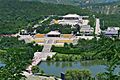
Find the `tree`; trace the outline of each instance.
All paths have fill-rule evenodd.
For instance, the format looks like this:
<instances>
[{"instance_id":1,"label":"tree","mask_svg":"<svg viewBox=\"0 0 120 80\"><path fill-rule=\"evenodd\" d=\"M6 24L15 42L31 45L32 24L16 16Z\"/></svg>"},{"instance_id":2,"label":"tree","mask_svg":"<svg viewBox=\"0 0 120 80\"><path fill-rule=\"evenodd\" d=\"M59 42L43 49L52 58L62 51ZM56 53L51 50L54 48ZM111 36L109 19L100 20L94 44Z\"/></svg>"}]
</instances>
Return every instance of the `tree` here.
<instances>
[{"instance_id":1,"label":"tree","mask_svg":"<svg viewBox=\"0 0 120 80\"><path fill-rule=\"evenodd\" d=\"M0 69L0 80L20 80L22 77L22 79L26 77L22 75L23 71L25 70L28 65L30 65L32 60L34 51L32 47L30 45L29 47L27 43L26 45L24 41L19 41L17 38L13 37L0 37L1 41L0 39L0 59L2 62L3 63L6 65L1 68Z\"/></svg>"},{"instance_id":2,"label":"tree","mask_svg":"<svg viewBox=\"0 0 120 80\"><path fill-rule=\"evenodd\" d=\"M92 79L91 74L89 70L83 70L76 69L72 70L67 70L65 74L65 79L68 80L88 80Z\"/></svg>"},{"instance_id":3,"label":"tree","mask_svg":"<svg viewBox=\"0 0 120 80\"><path fill-rule=\"evenodd\" d=\"M40 72L39 66L33 66L32 69L32 73L34 74Z\"/></svg>"},{"instance_id":4,"label":"tree","mask_svg":"<svg viewBox=\"0 0 120 80\"><path fill-rule=\"evenodd\" d=\"M51 59L51 57L49 56L47 56L47 60L50 61Z\"/></svg>"},{"instance_id":5,"label":"tree","mask_svg":"<svg viewBox=\"0 0 120 80\"><path fill-rule=\"evenodd\" d=\"M98 73L96 76L96 79L99 80L105 80L105 76L104 75L106 74L102 73Z\"/></svg>"},{"instance_id":6,"label":"tree","mask_svg":"<svg viewBox=\"0 0 120 80\"><path fill-rule=\"evenodd\" d=\"M68 47L68 44L66 43L64 43L64 47Z\"/></svg>"},{"instance_id":7,"label":"tree","mask_svg":"<svg viewBox=\"0 0 120 80\"><path fill-rule=\"evenodd\" d=\"M71 43L69 44L70 48L73 48L73 44Z\"/></svg>"},{"instance_id":8,"label":"tree","mask_svg":"<svg viewBox=\"0 0 120 80\"><path fill-rule=\"evenodd\" d=\"M108 71L104 73L106 74L104 76L107 76L105 77L106 79L107 80L118 80L119 75L115 75L114 72L114 71L116 67L120 62L118 61L120 61L119 52L119 48L118 44L120 44L120 41L119 40L105 39L107 40L103 41L107 43L103 45L102 48L101 47L99 51L97 51L96 55L100 54L101 55L106 59L107 59L108 62L106 70Z\"/></svg>"}]
</instances>

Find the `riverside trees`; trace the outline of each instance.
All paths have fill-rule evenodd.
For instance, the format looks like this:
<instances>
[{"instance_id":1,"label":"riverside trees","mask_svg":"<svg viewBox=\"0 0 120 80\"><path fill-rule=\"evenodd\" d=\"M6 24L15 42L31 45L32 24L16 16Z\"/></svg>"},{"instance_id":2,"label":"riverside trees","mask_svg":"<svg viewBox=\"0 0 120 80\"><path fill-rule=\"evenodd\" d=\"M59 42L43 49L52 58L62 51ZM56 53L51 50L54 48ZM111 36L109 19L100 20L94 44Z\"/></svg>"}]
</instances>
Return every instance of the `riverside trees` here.
<instances>
[{"instance_id":1,"label":"riverside trees","mask_svg":"<svg viewBox=\"0 0 120 80\"><path fill-rule=\"evenodd\" d=\"M88 70L81 70L78 69L74 70L67 70L65 74L66 75L65 78L67 80L91 80L91 72Z\"/></svg>"}]
</instances>

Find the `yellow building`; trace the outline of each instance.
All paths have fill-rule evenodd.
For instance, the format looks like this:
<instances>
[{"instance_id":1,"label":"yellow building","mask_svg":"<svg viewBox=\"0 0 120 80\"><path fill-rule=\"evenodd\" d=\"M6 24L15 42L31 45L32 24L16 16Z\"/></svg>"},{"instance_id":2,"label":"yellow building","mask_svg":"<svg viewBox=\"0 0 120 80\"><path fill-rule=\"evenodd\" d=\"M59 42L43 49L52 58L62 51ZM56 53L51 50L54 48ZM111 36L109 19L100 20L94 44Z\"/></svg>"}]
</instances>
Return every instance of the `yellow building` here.
<instances>
[{"instance_id":1,"label":"yellow building","mask_svg":"<svg viewBox=\"0 0 120 80\"><path fill-rule=\"evenodd\" d=\"M38 38L44 38L45 36L45 34L37 34L33 37Z\"/></svg>"}]
</instances>

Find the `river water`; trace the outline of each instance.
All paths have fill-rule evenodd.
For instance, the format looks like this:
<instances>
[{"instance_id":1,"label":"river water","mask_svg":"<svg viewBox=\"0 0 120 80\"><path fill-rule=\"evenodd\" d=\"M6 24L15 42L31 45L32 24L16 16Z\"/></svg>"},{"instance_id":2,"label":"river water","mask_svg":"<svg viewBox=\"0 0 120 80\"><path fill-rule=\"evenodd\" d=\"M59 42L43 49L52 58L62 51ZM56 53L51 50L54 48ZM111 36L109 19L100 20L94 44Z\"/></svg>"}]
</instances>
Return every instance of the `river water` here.
<instances>
[{"instance_id":1,"label":"river water","mask_svg":"<svg viewBox=\"0 0 120 80\"><path fill-rule=\"evenodd\" d=\"M98 73L102 72L106 72L106 67L107 69L106 65L105 67L106 61L101 61L95 60L97 61L85 61L79 62L81 61L73 62L41 62L41 64L39 64L40 69L42 69L45 73L46 74L50 75L59 76L60 78L60 73L63 72L65 73L66 70L71 69L83 69L81 70L85 69L90 70L92 74L92 76L94 76ZM114 73L115 71L115 75L116 73L117 75L120 70L120 66L119 66L115 69ZM1 67L6 65L0 62L0 67Z\"/></svg>"},{"instance_id":2,"label":"river water","mask_svg":"<svg viewBox=\"0 0 120 80\"><path fill-rule=\"evenodd\" d=\"M93 62L89 61L85 62L87 61L81 62L77 61L79 62L41 62L40 66L39 64L40 69L44 70L45 74L57 76L60 76L60 73L63 72L64 72L69 69L83 69L81 70L85 69L90 70L92 72L92 76L95 76L97 73L104 72L107 70L104 68L108 68L104 65L106 64L104 62L106 61L103 61L99 62L101 61L97 62L95 61ZM115 74L116 73L119 71L120 71L119 65L115 70Z\"/></svg>"}]
</instances>

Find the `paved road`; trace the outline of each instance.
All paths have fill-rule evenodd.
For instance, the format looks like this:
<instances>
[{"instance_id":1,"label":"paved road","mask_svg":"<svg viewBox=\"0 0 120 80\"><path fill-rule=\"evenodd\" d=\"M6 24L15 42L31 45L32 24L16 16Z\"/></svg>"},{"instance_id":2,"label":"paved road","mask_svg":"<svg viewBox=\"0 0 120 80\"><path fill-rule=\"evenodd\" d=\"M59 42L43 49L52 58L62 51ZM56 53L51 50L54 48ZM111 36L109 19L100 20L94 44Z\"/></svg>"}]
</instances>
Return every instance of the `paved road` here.
<instances>
[{"instance_id":1,"label":"paved road","mask_svg":"<svg viewBox=\"0 0 120 80\"><path fill-rule=\"evenodd\" d=\"M52 46L52 45L54 42L54 40L46 40L46 44L45 42L42 52L43 53L50 53Z\"/></svg>"},{"instance_id":2,"label":"paved road","mask_svg":"<svg viewBox=\"0 0 120 80\"><path fill-rule=\"evenodd\" d=\"M39 22L42 23L50 19L53 15L49 15L48 17L41 21Z\"/></svg>"},{"instance_id":3,"label":"paved road","mask_svg":"<svg viewBox=\"0 0 120 80\"><path fill-rule=\"evenodd\" d=\"M98 35L101 33L100 25L100 21L97 17L96 20L96 25L95 30L95 34Z\"/></svg>"}]
</instances>

